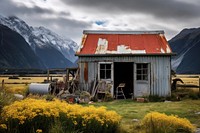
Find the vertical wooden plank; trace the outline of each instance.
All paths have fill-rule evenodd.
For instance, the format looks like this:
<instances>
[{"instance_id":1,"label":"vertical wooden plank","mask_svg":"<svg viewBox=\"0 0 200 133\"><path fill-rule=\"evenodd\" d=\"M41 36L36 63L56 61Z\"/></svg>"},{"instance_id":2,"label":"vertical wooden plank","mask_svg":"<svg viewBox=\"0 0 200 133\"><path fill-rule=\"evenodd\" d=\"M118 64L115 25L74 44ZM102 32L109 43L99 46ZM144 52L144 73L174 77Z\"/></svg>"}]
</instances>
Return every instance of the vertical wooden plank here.
<instances>
[{"instance_id":1,"label":"vertical wooden plank","mask_svg":"<svg viewBox=\"0 0 200 133\"><path fill-rule=\"evenodd\" d=\"M4 90L4 78L2 81L2 90Z\"/></svg>"},{"instance_id":2,"label":"vertical wooden plank","mask_svg":"<svg viewBox=\"0 0 200 133\"><path fill-rule=\"evenodd\" d=\"M68 83L69 79L69 69L67 67L66 71L65 84L65 89L68 89L69 87L69 81Z\"/></svg>"}]
</instances>

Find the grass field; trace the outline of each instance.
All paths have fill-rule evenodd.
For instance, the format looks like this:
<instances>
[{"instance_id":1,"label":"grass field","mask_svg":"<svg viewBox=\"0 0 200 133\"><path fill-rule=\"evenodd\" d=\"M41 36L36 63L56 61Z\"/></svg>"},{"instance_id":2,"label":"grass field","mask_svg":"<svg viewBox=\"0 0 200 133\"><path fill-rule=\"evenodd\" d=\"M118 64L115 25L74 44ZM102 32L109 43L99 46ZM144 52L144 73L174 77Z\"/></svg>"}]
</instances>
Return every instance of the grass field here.
<instances>
[{"instance_id":1,"label":"grass field","mask_svg":"<svg viewBox=\"0 0 200 133\"><path fill-rule=\"evenodd\" d=\"M173 78L180 78L184 83L185 84L199 85L199 75L178 75L175 77Z\"/></svg>"},{"instance_id":2,"label":"grass field","mask_svg":"<svg viewBox=\"0 0 200 133\"><path fill-rule=\"evenodd\" d=\"M131 133L136 131L133 129L135 124L134 119L136 119L141 120L146 114L150 112L155 111L162 113L166 113L168 115L172 114L189 119L190 121L198 127L200 127L200 100L192 100L188 99L176 102L155 102L143 103L139 103L130 99L126 100L115 100L111 102L101 102L93 103L94 106L104 106L108 108L109 110L113 110L115 111L122 116L121 128L124 132ZM8 77L0 77L0 81L4 80L5 86L10 92L15 93L19 93L23 92L23 89L27 89L27 88L30 83L37 82L43 82L46 77L20 77L20 79L8 79ZM182 79L184 81L184 85L185 84L199 85L199 78L197 78L193 76L186 77L184 74L184 76L178 75L177 77ZM59 77L60 80L62 80L62 77ZM89 106L87 105L82 105L85 106ZM180 89L184 89L186 88L182 88ZM180 84L182 83L177 83Z\"/></svg>"},{"instance_id":3,"label":"grass field","mask_svg":"<svg viewBox=\"0 0 200 133\"><path fill-rule=\"evenodd\" d=\"M134 119L136 119L141 120L147 113L155 111L162 113L166 113L168 115L172 114L177 115L180 117L189 119L190 121L198 127L200 127L200 100L187 100L176 102L159 102L139 103L132 100L117 100L110 102L94 103L94 106L104 106L108 108L109 110L113 110L115 111L122 116L121 128L128 133L131 133L136 131L133 129L135 124Z\"/></svg>"}]
</instances>

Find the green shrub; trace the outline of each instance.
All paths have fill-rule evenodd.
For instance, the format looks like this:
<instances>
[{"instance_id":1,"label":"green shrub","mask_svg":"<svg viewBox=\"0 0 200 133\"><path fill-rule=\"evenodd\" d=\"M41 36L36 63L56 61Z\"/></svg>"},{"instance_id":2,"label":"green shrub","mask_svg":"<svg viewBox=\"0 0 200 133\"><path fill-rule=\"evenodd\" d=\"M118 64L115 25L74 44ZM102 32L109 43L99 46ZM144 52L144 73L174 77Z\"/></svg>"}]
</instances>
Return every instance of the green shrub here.
<instances>
[{"instance_id":1,"label":"green shrub","mask_svg":"<svg viewBox=\"0 0 200 133\"><path fill-rule=\"evenodd\" d=\"M189 98L191 98L193 100L197 100L199 98L198 93L192 92L189 93Z\"/></svg>"},{"instance_id":2,"label":"green shrub","mask_svg":"<svg viewBox=\"0 0 200 133\"><path fill-rule=\"evenodd\" d=\"M165 98L163 97L161 97L157 95L150 95L149 97L149 101L152 102L161 102L165 100Z\"/></svg>"},{"instance_id":3,"label":"green shrub","mask_svg":"<svg viewBox=\"0 0 200 133\"><path fill-rule=\"evenodd\" d=\"M168 116L165 114L160 113L156 112L151 112L153 113L149 113L143 118L142 123L143 126L147 133L175 133L181 131L181 132L192 133L195 131L195 127L190 123L190 121L185 118L180 118L177 116L172 115Z\"/></svg>"}]
</instances>

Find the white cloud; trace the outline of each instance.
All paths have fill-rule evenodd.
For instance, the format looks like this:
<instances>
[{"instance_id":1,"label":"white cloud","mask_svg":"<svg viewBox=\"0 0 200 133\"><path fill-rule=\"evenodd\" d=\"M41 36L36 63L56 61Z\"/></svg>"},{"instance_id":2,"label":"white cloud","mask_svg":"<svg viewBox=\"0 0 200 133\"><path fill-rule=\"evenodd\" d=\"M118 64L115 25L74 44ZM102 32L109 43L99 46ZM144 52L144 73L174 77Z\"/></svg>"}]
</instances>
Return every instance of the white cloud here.
<instances>
[{"instance_id":1,"label":"white cloud","mask_svg":"<svg viewBox=\"0 0 200 133\"><path fill-rule=\"evenodd\" d=\"M0 8L0 12L4 15L8 16L10 15L14 15L20 18L26 22L30 25L35 26L43 26L53 31L62 36L71 38L79 44L82 36L82 31L86 29L101 30L99 29L108 30L165 30L166 36L168 40L175 35L184 28L191 28L199 27L200 17L200 5L198 0L150 0L146 1L138 0L128 0L124 1L120 0L77 0L14 0L1 0Z\"/></svg>"}]
</instances>

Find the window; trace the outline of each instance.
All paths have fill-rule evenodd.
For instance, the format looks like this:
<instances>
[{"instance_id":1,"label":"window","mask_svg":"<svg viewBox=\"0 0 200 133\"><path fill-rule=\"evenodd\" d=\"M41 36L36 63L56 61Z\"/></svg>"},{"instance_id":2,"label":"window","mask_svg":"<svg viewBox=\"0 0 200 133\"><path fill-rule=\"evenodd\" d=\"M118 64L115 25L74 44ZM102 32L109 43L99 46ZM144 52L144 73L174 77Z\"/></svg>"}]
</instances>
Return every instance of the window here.
<instances>
[{"instance_id":1,"label":"window","mask_svg":"<svg viewBox=\"0 0 200 133\"><path fill-rule=\"evenodd\" d=\"M148 80L148 64L146 63L138 63L140 64L136 64L137 76L137 80Z\"/></svg>"},{"instance_id":2,"label":"window","mask_svg":"<svg viewBox=\"0 0 200 133\"><path fill-rule=\"evenodd\" d=\"M101 63L100 66L100 79L111 79L111 64L109 64Z\"/></svg>"}]
</instances>

